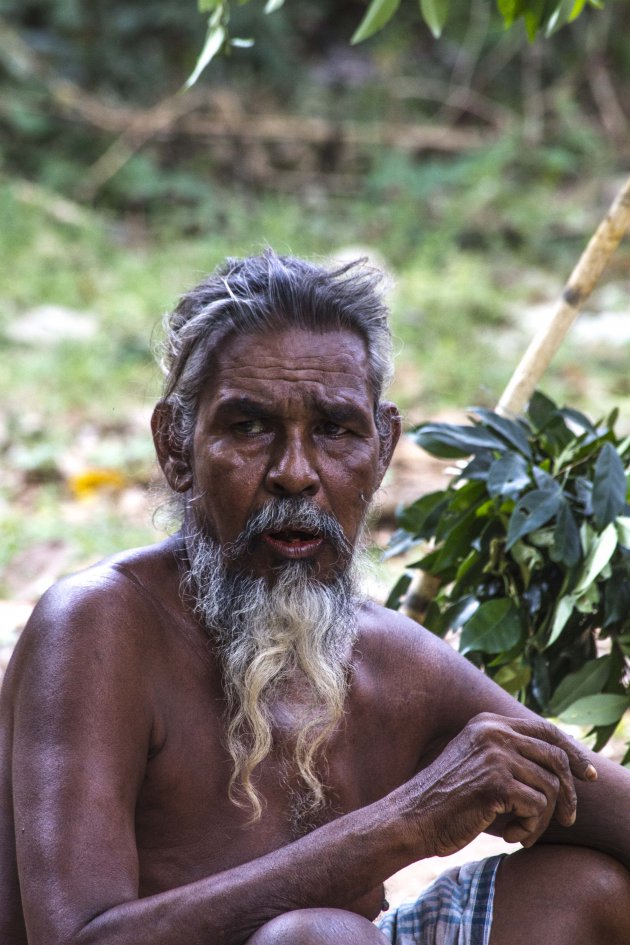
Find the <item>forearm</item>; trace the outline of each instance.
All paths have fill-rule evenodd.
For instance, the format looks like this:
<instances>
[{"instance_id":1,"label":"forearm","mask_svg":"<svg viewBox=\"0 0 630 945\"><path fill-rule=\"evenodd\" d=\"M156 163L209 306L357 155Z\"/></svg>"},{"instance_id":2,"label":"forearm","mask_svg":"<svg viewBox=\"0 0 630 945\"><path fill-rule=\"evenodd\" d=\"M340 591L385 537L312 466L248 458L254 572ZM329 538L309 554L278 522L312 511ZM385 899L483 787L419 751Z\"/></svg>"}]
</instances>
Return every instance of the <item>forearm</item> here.
<instances>
[{"instance_id":1,"label":"forearm","mask_svg":"<svg viewBox=\"0 0 630 945\"><path fill-rule=\"evenodd\" d=\"M566 829L553 822L540 842L571 844L586 846L607 853L617 859L630 869L630 771L603 757L593 754L592 761L598 772L598 780L591 783L577 785L578 800L576 824Z\"/></svg>"},{"instance_id":2,"label":"forearm","mask_svg":"<svg viewBox=\"0 0 630 945\"><path fill-rule=\"evenodd\" d=\"M396 792L385 799L330 823L299 840L263 857L195 883L143 899L116 905L87 923L72 940L72 945L168 945L241 945L258 928L275 916L292 909L319 906L345 908L415 858L398 810Z\"/></svg>"}]
</instances>

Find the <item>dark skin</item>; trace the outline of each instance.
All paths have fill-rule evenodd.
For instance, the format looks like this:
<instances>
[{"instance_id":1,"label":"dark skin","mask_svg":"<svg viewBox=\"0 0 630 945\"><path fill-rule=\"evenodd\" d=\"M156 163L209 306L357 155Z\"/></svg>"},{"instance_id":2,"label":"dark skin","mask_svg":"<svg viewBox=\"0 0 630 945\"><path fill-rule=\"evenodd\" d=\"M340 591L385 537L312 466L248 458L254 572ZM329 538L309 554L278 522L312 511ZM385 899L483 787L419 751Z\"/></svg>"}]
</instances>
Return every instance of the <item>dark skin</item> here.
<instances>
[{"instance_id":1,"label":"dark skin","mask_svg":"<svg viewBox=\"0 0 630 945\"><path fill-rule=\"evenodd\" d=\"M599 853L577 852L569 843L606 851L630 866L630 777L525 710L441 641L402 616L369 603L358 614L360 633L350 660L351 683L345 715L326 750L330 807L321 826L293 840L281 756L294 737L289 703L278 717L275 749L256 772L256 787L266 801L261 820L253 824L226 796L232 763L223 746L224 702L220 668L202 627L180 601L181 545L176 537L155 546L120 555L58 584L42 599L20 640L3 687L0 738L0 941L18 945L186 945L297 943L378 944L385 940L369 921L379 913L386 877L419 858L455 852L488 828L528 847L500 868L492 945L520 941L519 902L531 916L536 884L526 856L552 856L541 890L548 896L554 876L556 904L574 893L574 880L558 874L559 863L572 864L578 877L594 874L614 878L618 907L566 936L539 900L548 942L629 941L630 890L626 869ZM350 543L356 540L365 506L380 484L400 429L396 409L383 404L377 430L362 339L350 332L290 332L230 339L223 345L201 399L192 453L185 456L168 435L168 408L157 406L153 428L160 462L172 488L191 492L212 536L223 542L234 539L251 513L271 496L302 495L337 517ZM313 558L323 579L338 566L337 555L325 540L286 546L262 538L253 545L249 568L273 582L274 567L296 556Z\"/></svg>"}]
</instances>

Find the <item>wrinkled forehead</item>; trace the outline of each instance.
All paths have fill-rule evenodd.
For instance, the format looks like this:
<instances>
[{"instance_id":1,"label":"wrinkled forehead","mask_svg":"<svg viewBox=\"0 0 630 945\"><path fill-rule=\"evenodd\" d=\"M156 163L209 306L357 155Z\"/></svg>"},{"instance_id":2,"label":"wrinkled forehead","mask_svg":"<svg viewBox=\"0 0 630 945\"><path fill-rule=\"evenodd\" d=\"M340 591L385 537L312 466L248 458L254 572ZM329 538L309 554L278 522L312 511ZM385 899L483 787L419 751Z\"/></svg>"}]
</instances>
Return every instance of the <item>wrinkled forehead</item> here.
<instances>
[{"instance_id":1,"label":"wrinkled forehead","mask_svg":"<svg viewBox=\"0 0 630 945\"><path fill-rule=\"evenodd\" d=\"M350 399L366 403L373 409L373 399L369 378L369 360L365 341L358 333L347 330L336 330L321 332L292 328L278 331L250 334L234 334L225 339L215 350L209 363L204 395L211 394L222 396L242 390L245 395L255 392L259 395L301 397L305 400Z\"/></svg>"}]
</instances>

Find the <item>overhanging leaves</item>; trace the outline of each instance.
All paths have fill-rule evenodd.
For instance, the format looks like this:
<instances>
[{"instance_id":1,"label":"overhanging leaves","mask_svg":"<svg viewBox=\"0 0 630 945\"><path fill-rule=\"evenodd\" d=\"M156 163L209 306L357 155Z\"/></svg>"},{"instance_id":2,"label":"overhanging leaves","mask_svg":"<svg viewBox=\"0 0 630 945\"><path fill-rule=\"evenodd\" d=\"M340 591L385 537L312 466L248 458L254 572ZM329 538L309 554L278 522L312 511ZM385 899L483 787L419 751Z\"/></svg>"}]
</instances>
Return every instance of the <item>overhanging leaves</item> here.
<instances>
[{"instance_id":1,"label":"overhanging leaves","mask_svg":"<svg viewBox=\"0 0 630 945\"><path fill-rule=\"evenodd\" d=\"M367 39L383 28L386 24L393 16L399 6L400 0L372 0L360 24L351 39L351 44L359 43Z\"/></svg>"},{"instance_id":2,"label":"overhanging leaves","mask_svg":"<svg viewBox=\"0 0 630 945\"><path fill-rule=\"evenodd\" d=\"M449 7L449 0L419 0L420 9L423 19L430 29L435 38L439 38L447 19Z\"/></svg>"},{"instance_id":3,"label":"overhanging leaves","mask_svg":"<svg viewBox=\"0 0 630 945\"><path fill-rule=\"evenodd\" d=\"M221 50L226 42L227 34L225 26L221 22L215 23L215 16L211 17L205 42L197 62L193 71L185 83L184 88L190 88L196 83L200 75L211 61ZM220 12L220 7L217 7L217 11Z\"/></svg>"}]
</instances>

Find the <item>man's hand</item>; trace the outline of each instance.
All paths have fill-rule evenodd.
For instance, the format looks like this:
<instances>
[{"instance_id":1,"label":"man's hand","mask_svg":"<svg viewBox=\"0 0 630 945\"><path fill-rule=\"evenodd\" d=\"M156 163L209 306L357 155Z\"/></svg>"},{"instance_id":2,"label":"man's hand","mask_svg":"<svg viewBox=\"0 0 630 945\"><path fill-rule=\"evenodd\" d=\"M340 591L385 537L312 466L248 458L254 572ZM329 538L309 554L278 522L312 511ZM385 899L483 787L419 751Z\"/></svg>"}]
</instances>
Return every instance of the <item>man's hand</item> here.
<instances>
[{"instance_id":1,"label":"man's hand","mask_svg":"<svg viewBox=\"0 0 630 945\"><path fill-rule=\"evenodd\" d=\"M577 804L574 777L587 782L596 780L597 774L586 753L575 741L544 720L526 720L483 713L473 718L447 746L440 756L406 785L408 811L416 824L424 856L451 854L464 847L499 817L506 823L501 832L506 842L519 842L526 847L532 846L546 830L552 818L566 828L575 822Z\"/></svg>"}]
</instances>

